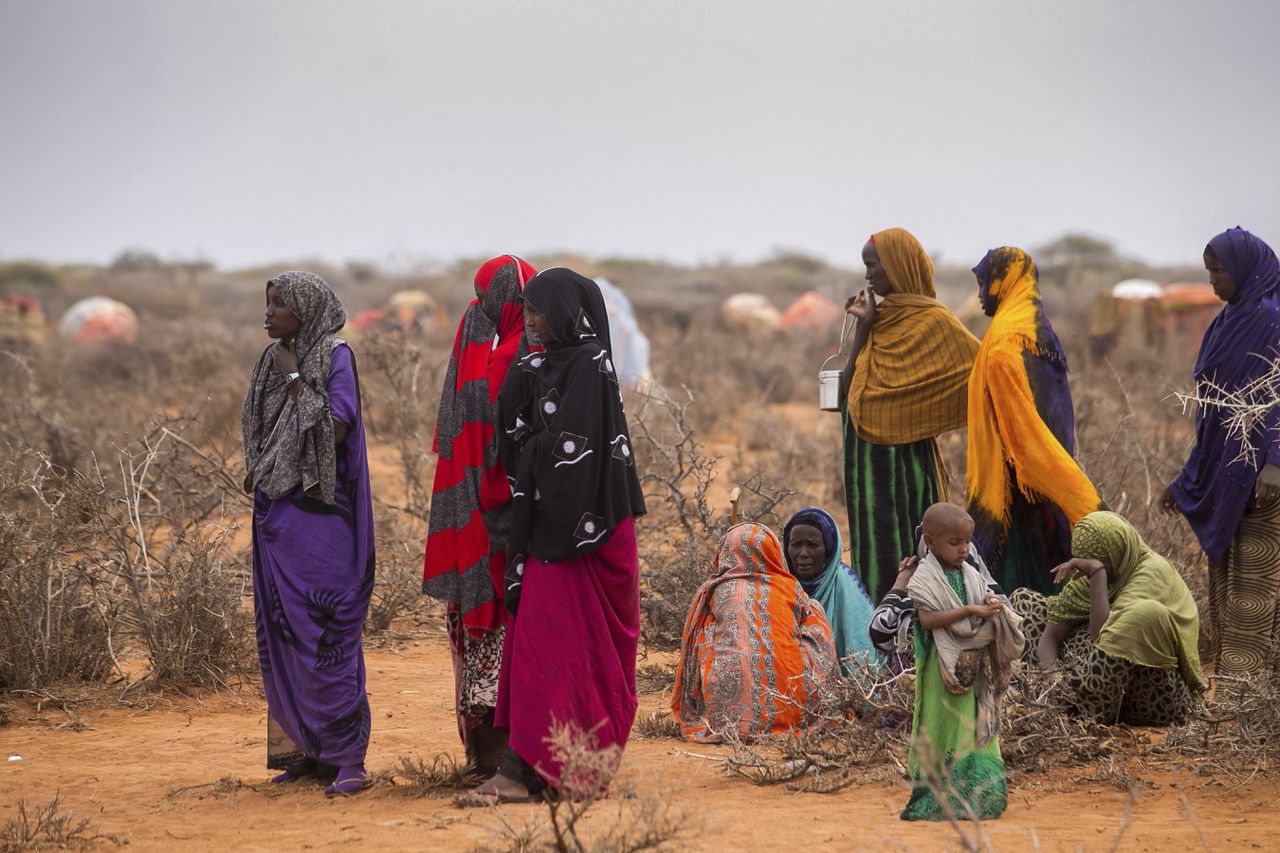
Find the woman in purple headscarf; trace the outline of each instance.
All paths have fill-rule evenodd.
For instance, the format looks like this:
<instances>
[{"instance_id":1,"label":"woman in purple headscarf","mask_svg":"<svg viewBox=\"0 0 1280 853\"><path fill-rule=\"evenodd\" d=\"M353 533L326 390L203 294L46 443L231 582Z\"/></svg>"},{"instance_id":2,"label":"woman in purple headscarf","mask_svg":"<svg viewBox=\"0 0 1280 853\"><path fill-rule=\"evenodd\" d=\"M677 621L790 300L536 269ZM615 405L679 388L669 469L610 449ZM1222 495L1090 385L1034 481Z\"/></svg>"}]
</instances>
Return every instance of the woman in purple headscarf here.
<instances>
[{"instance_id":1,"label":"woman in purple headscarf","mask_svg":"<svg viewBox=\"0 0 1280 853\"><path fill-rule=\"evenodd\" d=\"M1211 402L1199 406L1196 422L1196 443L1180 475L1166 490L1160 502L1168 512L1180 511L1190 523L1209 559L1210 605L1214 627L1213 659L1217 675L1258 671L1271 645L1276 623L1276 601L1280 588L1280 406L1274 406L1274 381L1262 381L1280 356L1280 261L1273 250L1256 236L1238 226L1215 236L1204 249L1204 261L1213 289L1226 305L1210 325L1202 341L1194 371L1199 397L1209 401L1229 399L1258 406L1265 414L1243 431L1229 421L1229 409Z\"/></svg>"},{"instance_id":2,"label":"woman in purple headscarf","mask_svg":"<svg viewBox=\"0 0 1280 853\"><path fill-rule=\"evenodd\" d=\"M363 788L371 718L366 694L361 632L373 589L375 560L372 506L356 364L349 346L335 334L347 320L343 306L323 277L308 272L286 272L267 282L264 327L272 342L256 362L241 417L246 469L245 490L254 494L253 537L253 583L258 653L268 708L267 767L284 771L271 781L281 783L312 775L337 775L325 795L353 793Z\"/></svg>"}]
</instances>

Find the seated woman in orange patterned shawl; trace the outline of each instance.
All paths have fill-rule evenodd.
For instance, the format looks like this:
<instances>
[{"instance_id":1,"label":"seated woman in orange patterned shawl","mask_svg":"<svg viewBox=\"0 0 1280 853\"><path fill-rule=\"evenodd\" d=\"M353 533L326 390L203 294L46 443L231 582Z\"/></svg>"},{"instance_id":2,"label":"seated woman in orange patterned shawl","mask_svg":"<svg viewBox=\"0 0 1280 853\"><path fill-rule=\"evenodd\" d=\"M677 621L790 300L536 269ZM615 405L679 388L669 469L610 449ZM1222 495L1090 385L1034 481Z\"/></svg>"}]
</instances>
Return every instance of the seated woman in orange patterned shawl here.
<instances>
[{"instance_id":1,"label":"seated woman in orange patterned shawl","mask_svg":"<svg viewBox=\"0 0 1280 853\"><path fill-rule=\"evenodd\" d=\"M802 724L821 686L838 677L838 663L832 632L820 603L806 595L797 580L784 566L778 537L764 525L748 522L732 526L722 539L710 577L697 591L684 630L671 707L688 741L719 742L724 732L734 730L745 739L782 732Z\"/></svg>"}]
</instances>

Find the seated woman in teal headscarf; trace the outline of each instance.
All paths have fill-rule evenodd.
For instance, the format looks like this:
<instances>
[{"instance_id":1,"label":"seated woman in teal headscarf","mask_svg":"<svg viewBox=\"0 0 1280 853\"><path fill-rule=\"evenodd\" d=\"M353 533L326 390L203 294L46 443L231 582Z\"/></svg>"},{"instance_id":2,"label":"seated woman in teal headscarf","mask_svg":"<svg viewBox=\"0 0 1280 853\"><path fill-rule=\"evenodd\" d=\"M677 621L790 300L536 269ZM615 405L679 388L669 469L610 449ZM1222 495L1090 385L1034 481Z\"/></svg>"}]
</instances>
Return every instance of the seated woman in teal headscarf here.
<instances>
[{"instance_id":1,"label":"seated woman in teal headscarf","mask_svg":"<svg viewBox=\"0 0 1280 853\"><path fill-rule=\"evenodd\" d=\"M806 593L822 605L832 630L842 674L848 675L851 670L849 656L856 656L867 662L874 659L874 648L870 642L869 628L873 607L866 589L861 580L849 565L841 560L842 542L840 533L832 516L820 508L804 507L786 523L783 533L783 550L789 571L795 576Z\"/></svg>"}]
</instances>

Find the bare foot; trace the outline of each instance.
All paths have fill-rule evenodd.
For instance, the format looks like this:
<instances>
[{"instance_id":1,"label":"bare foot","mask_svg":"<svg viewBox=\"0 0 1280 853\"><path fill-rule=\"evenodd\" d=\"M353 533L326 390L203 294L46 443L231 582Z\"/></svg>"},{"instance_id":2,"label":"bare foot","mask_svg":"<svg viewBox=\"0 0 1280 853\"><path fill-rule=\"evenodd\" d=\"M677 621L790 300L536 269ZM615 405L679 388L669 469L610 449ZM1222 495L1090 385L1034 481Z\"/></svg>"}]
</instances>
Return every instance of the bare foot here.
<instances>
[{"instance_id":1,"label":"bare foot","mask_svg":"<svg viewBox=\"0 0 1280 853\"><path fill-rule=\"evenodd\" d=\"M530 793L527 787L515 780L500 774L496 774L491 778L465 794L461 795L457 798L458 804L464 806L483 806L503 803L528 802L530 798Z\"/></svg>"}]
</instances>

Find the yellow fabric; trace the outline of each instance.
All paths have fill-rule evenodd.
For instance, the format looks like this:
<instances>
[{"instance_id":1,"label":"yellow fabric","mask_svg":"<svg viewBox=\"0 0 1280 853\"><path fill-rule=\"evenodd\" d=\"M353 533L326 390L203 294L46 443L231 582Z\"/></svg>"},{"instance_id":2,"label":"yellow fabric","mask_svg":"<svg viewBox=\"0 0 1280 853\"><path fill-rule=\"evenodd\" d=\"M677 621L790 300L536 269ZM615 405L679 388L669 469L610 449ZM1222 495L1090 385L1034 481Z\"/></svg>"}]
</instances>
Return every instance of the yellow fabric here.
<instances>
[{"instance_id":1,"label":"yellow fabric","mask_svg":"<svg viewBox=\"0 0 1280 853\"><path fill-rule=\"evenodd\" d=\"M979 342L935 296L932 262L915 237L903 229L896 228L874 234L873 239L892 289L877 306L872 328L856 360L847 402L849 416L860 437L874 444L908 444L965 426L967 383Z\"/></svg>"},{"instance_id":2,"label":"yellow fabric","mask_svg":"<svg viewBox=\"0 0 1280 853\"><path fill-rule=\"evenodd\" d=\"M1023 250L1007 247L998 251L1015 253L1002 276L991 281L990 293L999 306L978 352L969 383L967 469L968 504L976 504L1008 527L1013 488L1008 475L1009 466L1013 467L1019 489L1029 502L1050 502L1058 506L1072 525L1102 505L1096 489L1074 458L1066 450L1039 416L1024 364L1024 353L1036 351L1039 298L1036 267Z\"/></svg>"},{"instance_id":3,"label":"yellow fabric","mask_svg":"<svg viewBox=\"0 0 1280 853\"><path fill-rule=\"evenodd\" d=\"M894 292L935 298L936 292L933 280L934 264L915 236L905 229L891 228L872 234L872 240L881 263L885 269Z\"/></svg>"}]
</instances>

